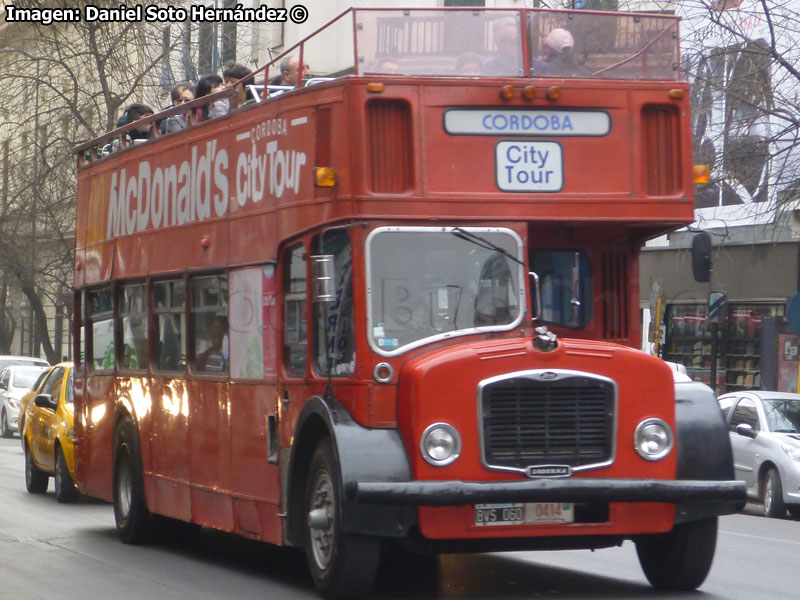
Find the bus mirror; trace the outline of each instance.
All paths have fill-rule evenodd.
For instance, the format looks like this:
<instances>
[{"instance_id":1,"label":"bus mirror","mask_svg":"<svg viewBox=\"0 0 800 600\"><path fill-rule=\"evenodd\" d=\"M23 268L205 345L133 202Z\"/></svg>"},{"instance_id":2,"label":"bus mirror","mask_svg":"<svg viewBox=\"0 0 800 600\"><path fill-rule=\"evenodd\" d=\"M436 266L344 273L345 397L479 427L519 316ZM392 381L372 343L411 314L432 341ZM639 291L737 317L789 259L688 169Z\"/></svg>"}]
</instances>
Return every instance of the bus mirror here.
<instances>
[{"instance_id":1,"label":"bus mirror","mask_svg":"<svg viewBox=\"0 0 800 600\"><path fill-rule=\"evenodd\" d=\"M312 301L317 302L329 303L336 301L336 293L334 269L334 255L315 255L310 257L311 265Z\"/></svg>"},{"instance_id":2,"label":"bus mirror","mask_svg":"<svg viewBox=\"0 0 800 600\"><path fill-rule=\"evenodd\" d=\"M708 233L704 232L699 232L694 237L692 241L692 267L694 279L698 282L709 282L712 264L711 255L711 239Z\"/></svg>"},{"instance_id":3,"label":"bus mirror","mask_svg":"<svg viewBox=\"0 0 800 600\"><path fill-rule=\"evenodd\" d=\"M531 288L532 294L535 300L535 309L533 312L533 320L541 320L542 312L542 301L541 297L539 275L535 272L532 271L528 273L531 280Z\"/></svg>"}]
</instances>

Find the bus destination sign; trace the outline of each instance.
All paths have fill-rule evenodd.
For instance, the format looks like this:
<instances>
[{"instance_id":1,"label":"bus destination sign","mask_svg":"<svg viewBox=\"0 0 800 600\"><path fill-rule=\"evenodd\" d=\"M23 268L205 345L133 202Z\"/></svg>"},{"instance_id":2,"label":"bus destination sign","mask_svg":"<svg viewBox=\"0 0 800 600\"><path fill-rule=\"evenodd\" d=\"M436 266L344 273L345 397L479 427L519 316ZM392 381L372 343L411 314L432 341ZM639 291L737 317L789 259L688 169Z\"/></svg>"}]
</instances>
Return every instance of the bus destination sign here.
<instances>
[{"instance_id":1,"label":"bus destination sign","mask_svg":"<svg viewBox=\"0 0 800 600\"><path fill-rule=\"evenodd\" d=\"M454 135L466 135L561 136L606 136L610 131L610 115L604 111L546 110L529 109L449 109L444 112L444 128L447 133Z\"/></svg>"}]
</instances>

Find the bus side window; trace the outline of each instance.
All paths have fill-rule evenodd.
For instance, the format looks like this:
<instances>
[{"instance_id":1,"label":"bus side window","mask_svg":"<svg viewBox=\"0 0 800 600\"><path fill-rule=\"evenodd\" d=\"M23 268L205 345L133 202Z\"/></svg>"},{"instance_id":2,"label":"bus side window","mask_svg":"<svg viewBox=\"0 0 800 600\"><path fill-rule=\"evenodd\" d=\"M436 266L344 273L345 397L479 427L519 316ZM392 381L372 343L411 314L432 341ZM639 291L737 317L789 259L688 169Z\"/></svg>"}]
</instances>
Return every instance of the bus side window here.
<instances>
[{"instance_id":1,"label":"bus side window","mask_svg":"<svg viewBox=\"0 0 800 600\"><path fill-rule=\"evenodd\" d=\"M190 310L192 338L190 343L191 355L191 366L193 371L209 374L219 374L227 372L229 363L228 288L227 274L193 277L190 281Z\"/></svg>"},{"instance_id":2,"label":"bus side window","mask_svg":"<svg viewBox=\"0 0 800 600\"><path fill-rule=\"evenodd\" d=\"M118 301L118 338L122 341L117 347L117 364L118 368L129 370L146 370L148 362L148 330L146 316L145 285L140 282L135 284L127 284L120 287Z\"/></svg>"},{"instance_id":3,"label":"bus side window","mask_svg":"<svg viewBox=\"0 0 800 600\"><path fill-rule=\"evenodd\" d=\"M87 361L90 370L109 370L114 368L114 337L112 292L110 286L97 290L90 291L87 295L87 348L90 352Z\"/></svg>"},{"instance_id":4,"label":"bus side window","mask_svg":"<svg viewBox=\"0 0 800 600\"><path fill-rule=\"evenodd\" d=\"M533 271L537 273L541 281L542 315L543 322L576 329L586 327L591 319L593 301L592 294L592 276L591 267L588 257L582 252L570 250L540 250L536 249L531 252L530 263Z\"/></svg>"},{"instance_id":5,"label":"bus side window","mask_svg":"<svg viewBox=\"0 0 800 600\"><path fill-rule=\"evenodd\" d=\"M305 375L307 362L307 344L306 301L307 275L304 245L298 244L285 252L283 259L283 293L284 297L283 360L287 374L291 377L300 377Z\"/></svg>"},{"instance_id":6,"label":"bus side window","mask_svg":"<svg viewBox=\"0 0 800 600\"><path fill-rule=\"evenodd\" d=\"M151 301L153 324L153 358L152 365L154 370L170 372L181 371L185 366L185 343L184 294L185 285L182 279L166 281L153 282L151 286Z\"/></svg>"},{"instance_id":7,"label":"bus side window","mask_svg":"<svg viewBox=\"0 0 800 600\"><path fill-rule=\"evenodd\" d=\"M337 297L335 302L327 303L315 302L312 308L313 367L316 373L323 376L328 376L328 364L330 360L332 376L348 376L355 370L355 348L352 279L352 257L350 240L347 231L343 229L334 229L316 237L313 242L314 254L333 255Z\"/></svg>"}]
</instances>

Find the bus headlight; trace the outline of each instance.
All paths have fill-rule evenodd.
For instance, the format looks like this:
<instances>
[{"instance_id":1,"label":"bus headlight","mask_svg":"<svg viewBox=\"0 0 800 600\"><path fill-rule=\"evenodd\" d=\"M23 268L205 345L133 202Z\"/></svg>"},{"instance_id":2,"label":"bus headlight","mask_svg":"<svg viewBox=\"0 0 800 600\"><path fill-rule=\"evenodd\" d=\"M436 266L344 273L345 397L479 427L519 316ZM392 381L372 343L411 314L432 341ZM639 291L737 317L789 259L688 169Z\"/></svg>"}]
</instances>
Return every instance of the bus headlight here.
<instances>
[{"instance_id":1,"label":"bus headlight","mask_svg":"<svg viewBox=\"0 0 800 600\"><path fill-rule=\"evenodd\" d=\"M634 433L634 446L637 452L642 458L652 461L660 460L667 456L673 447L674 437L670 426L663 420L656 418L650 418L639 423Z\"/></svg>"},{"instance_id":2,"label":"bus headlight","mask_svg":"<svg viewBox=\"0 0 800 600\"><path fill-rule=\"evenodd\" d=\"M455 428L446 423L435 423L426 428L421 437L420 447L423 458L430 464L436 466L444 466L452 463L459 457L461 450L461 439Z\"/></svg>"}]
</instances>

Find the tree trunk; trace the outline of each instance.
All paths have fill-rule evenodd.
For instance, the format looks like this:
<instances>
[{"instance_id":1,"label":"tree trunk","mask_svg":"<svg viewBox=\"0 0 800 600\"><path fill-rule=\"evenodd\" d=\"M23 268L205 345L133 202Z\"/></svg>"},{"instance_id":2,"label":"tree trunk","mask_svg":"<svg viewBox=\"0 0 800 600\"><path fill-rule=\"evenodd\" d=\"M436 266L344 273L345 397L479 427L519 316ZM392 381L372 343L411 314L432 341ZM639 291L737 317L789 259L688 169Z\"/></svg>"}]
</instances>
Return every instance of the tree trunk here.
<instances>
[{"instance_id":1,"label":"tree trunk","mask_svg":"<svg viewBox=\"0 0 800 600\"><path fill-rule=\"evenodd\" d=\"M23 284L21 290L27 298L34 313L34 324L36 335L34 339L38 338L42 345L47 360L52 364L59 362L60 357L56 355L51 342L48 329L47 318L40 298L31 284Z\"/></svg>"}]
</instances>

